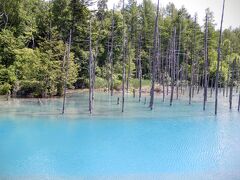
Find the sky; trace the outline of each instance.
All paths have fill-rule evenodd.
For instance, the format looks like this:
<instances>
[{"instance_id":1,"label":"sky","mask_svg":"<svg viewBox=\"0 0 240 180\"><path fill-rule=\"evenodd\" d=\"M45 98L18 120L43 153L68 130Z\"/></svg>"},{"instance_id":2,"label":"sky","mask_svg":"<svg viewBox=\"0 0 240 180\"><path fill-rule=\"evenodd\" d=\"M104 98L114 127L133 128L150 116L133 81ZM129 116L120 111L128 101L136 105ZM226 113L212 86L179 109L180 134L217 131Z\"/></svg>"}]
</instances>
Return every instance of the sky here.
<instances>
[{"instance_id":1,"label":"sky","mask_svg":"<svg viewBox=\"0 0 240 180\"><path fill-rule=\"evenodd\" d=\"M221 15L222 7L223 0L169 0L160 0L160 6L164 8L167 4L171 2L175 4L175 5L178 9L184 6L187 10L193 17L196 12L198 15L198 21L202 26L205 15L205 9L210 8L210 9L214 14L216 26L217 29L219 29L221 19ZM226 0L225 5L225 12L224 16L223 29L228 28L231 26L233 28L240 27L240 0ZM118 4L119 0L108 0L108 7L110 10L113 6L113 4ZM137 0L138 4L142 2L142 0ZM157 0L151 0L156 4L157 4Z\"/></svg>"}]
</instances>

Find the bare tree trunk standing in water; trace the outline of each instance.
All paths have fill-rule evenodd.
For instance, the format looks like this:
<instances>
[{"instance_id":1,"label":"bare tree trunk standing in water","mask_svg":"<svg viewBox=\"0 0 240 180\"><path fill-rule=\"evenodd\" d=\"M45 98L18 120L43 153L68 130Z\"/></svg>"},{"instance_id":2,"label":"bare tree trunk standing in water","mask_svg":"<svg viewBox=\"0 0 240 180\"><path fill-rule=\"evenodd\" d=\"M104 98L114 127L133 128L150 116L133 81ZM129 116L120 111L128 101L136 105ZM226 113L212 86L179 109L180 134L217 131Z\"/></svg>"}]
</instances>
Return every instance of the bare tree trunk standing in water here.
<instances>
[{"instance_id":1,"label":"bare tree trunk standing in water","mask_svg":"<svg viewBox=\"0 0 240 180\"><path fill-rule=\"evenodd\" d=\"M92 34L91 30L92 26L91 28L91 20L90 18L89 31L89 110L90 114L92 113L92 109L93 93L93 62L92 47L92 37L91 32Z\"/></svg>"},{"instance_id":2,"label":"bare tree trunk standing in water","mask_svg":"<svg viewBox=\"0 0 240 180\"><path fill-rule=\"evenodd\" d=\"M240 65L239 67L240 61L239 59L237 64L237 61L236 64L235 70L236 78L236 93L240 92L239 91L239 79L240 71L239 73ZM238 63L238 67L237 65Z\"/></svg>"},{"instance_id":3,"label":"bare tree trunk standing in water","mask_svg":"<svg viewBox=\"0 0 240 180\"><path fill-rule=\"evenodd\" d=\"M156 69L157 71L155 72L157 84L158 82L159 86L161 82L160 78L161 74L160 67L161 69L161 57L160 53L161 49L161 40L160 29L158 32L158 39L157 43L158 41L157 45L158 49L157 47L157 58Z\"/></svg>"},{"instance_id":4,"label":"bare tree trunk standing in water","mask_svg":"<svg viewBox=\"0 0 240 180\"><path fill-rule=\"evenodd\" d=\"M98 37L96 43L96 47L94 48L94 52L96 53L92 53L92 62L93 60L92 65L92 109L94 105L95 86L96 74L96 69L97 59L99 51L99 41L101 41L101 30L103 29L104 25L103 26L104 17L101 17L100 24L99 32L98 33ZM109 82L108 84L108 89L109 87ZM91 19L90 20L91 22Z\"/></svg>"},{"instance_id":5,"label":"bare tree trunk standing in water","mask_svg":"<svg viewBox=\"0 0 240 180\"><path fill-rule=\"evenodd\" d=\"M240 110L240 93L239 93L238 106L238 113Z\"/></svg>"},{"instance_id":6,"label":"bare tree trunk standing in water","mask_svg":"<svg viewBox=\"0 0 240 180\"><path fill-rule=\"evenodd\" d=\"M178 50L177 62L176 66L177 64L176 70L177 68L176 73L176 82L177 82L176 86L177 100L179 97L179 81L178 83L179 79L180 76L178 75L180 74L179 67L180 61L180 57L181 43L181 25L180 23L179 31L179 35Z\"/></svg>"},{"instance_id":7,"label":"bare tree trunk standing in water","mask_svg":"<svg viewBox=\"0 0 240 180\"><path fill-rule=\"evenodd\" d=\"M205 31L204 46L204 62L205 60L204 67L204 96L203 109L205 112L206 107L207 97L208 81L207 78L208 80L207 76L208 78L208 14L206 13Z\"/></svg>"},{"instance_id":8,"label":"bare tree trunk standing in water","mask_svg":"<svg viewBox=\"0 0 240 180\"><path fill-rule=\"evenodd\" d=\"M240 59L238 59L238 66L234 68L238 69L237 70L236 74L237 73L236 75L237 79L237 84L236 93L240 92L239 90L240 78Z\"/></svg>"},{"instance_id":9,"label":"bare tree trunk standing in water","mask_svg":"<svg viewBox=\"0 0 240 180\"><path fill-rule=\"evenodd\" d=\"M218 51L217 67L216 73L215 88L215 115L217 115L218 99L218 89L219 73L219 69L221 57L221 52L222 36L222 28L223 22L224 12L225 4L225 0L223 0L223 4L222 15L221 19L220 32L219 36Z\"/></svg>"},{"instance_id":10,"label":"bare tree trunk standing in water","mask_svg":"<svg viewBox=\"0 0 240 180\"><path fill-rule=\"evenodd\" d=\"M162 97L163 99L162 100L164 103L165 99L165 72L163 69L162 76L162 83L163 93Z\"/></svg>"},{"instance_id":11,"label":"bare tree trunk standing in water","mask_svg":"<svg viewBox=\"0 0 240 180\"><path fill-rule=\"evenodd\" d=\"M141 34L139 35L138 50L138 71L139 85L139 103L141 100L142 86L142 69L141 54Z\"/></svg>"},{"instance_id":12,"label":"bare tree trunk standing in water","mask_svg":"<svg viewBox=\"0 0 240 180\"><path fill-rule=\"evenodd\" d=\"M183 94L183 88L182 84L183 78L183 68L184 70L183 64L181 64L180 73L180 86L181 94Z\"/></svg>"},{"instance_id":13,"label":"bare tree trunk standing in water","mask_svg":"<svg viewBox=\"0 0 240 180\"><path fill-rule=\"evenodd\" d=\"M170 42L169 45L169 49L167 51L166 61L166 65L164 66L167 66L166 71L166 87L167 85L166 91L167 93L166 94L168 97L169 89L169 83L168 79L169 81L168 77L170 77Z\"/></svg>"},{"instance_id":14,"label":"bare tree trunk standing in water","mask_svg":"<svg viewBox=\"0 0 240 180\"><path fill-rule=\"evenodd\" d=\"M131 41L129 41L131 40L127 41L127 43L128 41L126 50L127 52L127 56L126 56L128 60L127 72L126 85L126 90L128 94L129 91L129 84L131 73L131 69L130 65L131 63L129 55L130 54L129 50L131 49Z\"/></svg>"},{"instance_id":15,"label":"bare tree trunk standing in water","mask_svg":"<svg viewBox=\"0 0 240 180\"><path fill-rule=\"evenodd\" d=\"M111 96L113 96L113 52L114 36L114 27L115 23L114 18L114 8L113 6L112 15L112 20L111 35L111 46L109 58L110 58L110 72L111 70L110 74L111 72L110 79L110 86Z\"/></svg>"},{"instance_id":16,"label":"bare tree trunk standing in water","mask_svg":"<svg viewBox=\"0 0 240 180\"><path fill-rule=\"evenodd\" d=\"M164 98L162 100L164 103L165 99L165 83L166 79L167 65L167 52L166 55L164 59L165 61L165 65L163 62L164 66L161 68L163 69L162 76L163 90L163 94L162 98Z\"/></svg>"},{"instance_id":17,"label":"bare tree trunk standing in water","mask_svg":"<svg viewBox=\"0 0 240 180\"><path fill-rule=\"evenodd\" d=\"M230 56L228 58L228 72L227 79L227 83L226 87L227 85L226 89L227 87L226 92L226 96L227 98L229 94L229 90L230 76L230 67L231 69L230 64L231 56L232 52L232 48L230 46Z\"/></svg>"},{"instance_id":18,"label":"bare tree trunk standing in water","mask_svg":"<svg viewBox=\"0 0 240 180\"><path fill-rule=\"evenodd\" d=\"M170 102L170 106L172 106L173 98L174 91L175 75L175 68L176 58L175 60L176 56L175 54L176 42L175 44L176 36L176 27L174 27L174 33L172 39L172 43L171 58L171 89Z\"/></svg>"},{"instance_id":19,"label":"bare tree trunk standing in water","mask_svg":"<svg viewBox=\"0 0 240 180\"><path fill-rule=\"evenodd\" d=\"M107 51L108 59L108 63L109 69L111 65L110 60L110 40L111 36L110 38L111 35L109 35L107 43ZM108 80L107 85L107 91L109 94L110 90L110 80L111 72L107 71L107 76Z\"/></svg>"},{"instance_id":20,"label":"bare tree trunk standing in water","mask_svg":"<svg viewBox=\"0 0 240 180\"><path fill-rule=\"evenodd\" d=\"M212 77L211 82L211 97L212 97L214 85L214 81L213 83L214 79Z\"/></svg>"},{"instance_id":21,"label":"bare tree trunk standing in water","mask_svg":"<svg viewBox=\"0 0 240 180\"><path fill-rule=\"evenodd\" d=\"M199 94L200 88L200 66L199 59L197 56L197 61L196 65L197 69L196 74L196 88L197 94Z\"/></svg>"},{"instance_id":22,"label":"bare tree trunk standing in water","mask_svg":"<svg viewBox=\"0 0 240 180\"><path fill-rule=\"evenodd\" d=\"M125 78L126 73L125 75L126 66L125 68L126 64L126 39L125 24L125 7L124 0L123 1L122 7L123 19L123 41L122 50L123 54L122 75L122 112L124 112L125 95L125 79L126 77Z\"/></svg>"},{"instance_id":23,"label":"bare tree trunk standing in water","mask_svg":"<svg viewBox=\"0 0 240 180\"><path fill-rule=\"evenodd\" d=\"M196 59L195 55L196 41L196 27L197 21L196 23L197 19L197 15L195 15L194 28L194 36L193 49L193 53L192 57L193 55L191 69L191 74L189 88L189 104L191 104L193 92L193 88L192 87L194 84L194 75L195 67L194 69L195 65L195 57Z\"/></svg>"},{"instance_id":24,"label":"bare tree trunk standing in water","mask_svg":"<svg viewBox=\"0 0 240 180\"><path fill-rule=\"evenodd\" d=\"M230 88L229 103L229 107L231 111L232 108L232 101L233 91L234 81L235 69L236 63L236 59L234 59L234 61L232 63L231 75Z\"/></svg>"},{"instance_id":25,"label":"bare tree trunk standing in water","mask_svg":"<svg viewBox=\"0 0 240 180\"><path fill-rule=\"evenodd\" d=\"M69 66L70 54L71 42L72 34L72 30L70 30L69 37L68 47L67 56L66 70L64 71L66 71L65 75L64 84L64 89L63 100L62 113L63 115L65 111L66 95L67 84L68 78L68 70Z\"/></svg>"},{"instance_id":26,"label":"bare tree trunk standing in water","mask_svg":"<svg viewBox=\"0 0 240 180\"><path fill-rule=\"evenodd\" d=\"M188 87L188 82L187 84L189 76L188 70L189 58L188 52L186 49L184 52L185 66L185 77L184 78L185 82L183 94L183 96L185 92Z\"/></svg>"},{"instance_id":27,"label":"bare tree trunk standing in water","mask_svg":"<svg viewBox=\"0 0 240 180\"><path fill-rule=\"evenodd\" d=\"M158 27L159 11L159 0L158 0L156 16L155 22L154 35L154 47L153 52L152 67L151 66L152 70L152 80L151 85L150 98L150 102L149 106L151 110L153 109L154 97L155 81L155 72L156 66L155 66L157 58L157 53L158 55L157 51L158 49L157 45L158 33Z\"/></svg>"},{"instance_id":28,"label":"bare tree trunk standing in water","mask_svg":"<svg viewBox=\"0 0 240 180\"><path fill-rule=\"evenodd\" d=\"M171 60L172 56L171 58L172 54L172 36L173 36L171 33L171 38L170 36L168 51L167 50L168 54L168 59L166 60L168 60L167 64L168 62L167 76L168 74L167 79L167 96L169 93L169 88L170 82L169 82L171 75L171 70L172 66L171 68L172 58Z\"/></svg>"}]
</instances>

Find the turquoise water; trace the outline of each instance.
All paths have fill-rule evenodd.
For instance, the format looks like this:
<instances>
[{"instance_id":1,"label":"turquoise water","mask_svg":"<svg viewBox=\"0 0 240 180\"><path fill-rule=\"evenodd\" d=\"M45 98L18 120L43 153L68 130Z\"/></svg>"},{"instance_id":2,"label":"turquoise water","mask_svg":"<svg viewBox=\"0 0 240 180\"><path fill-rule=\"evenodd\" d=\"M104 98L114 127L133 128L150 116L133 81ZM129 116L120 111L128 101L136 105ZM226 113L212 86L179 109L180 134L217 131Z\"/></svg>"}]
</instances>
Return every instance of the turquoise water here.
<instances>
[{"instance_id":1,"label":"turquoise water","mask_svg":"<svg viewBox=\"0 0 240 180\"><path fill-rule=\"evenodd\" d=\"M26 179L48 177L65 177L93 179L107 177L111 179L118 177L133 179L152 179L156 178L171 179L181 178L192 179L240 179L240 114L236 109L237 97L234 97L234 109L229 112L226 98L220 100L219 107L219 114L216 118L213 114L215 105L210 100L207 106L208 110L203 113L201 99L197 97L190 106L186 99L175 101L173 107L169 107L169 101L163 102L157 98L154 110L150 111L147 106L139 102L129 95L126 104L126 111L122 114L120 105L117 105L117 94L112 98L105 94L99 92L96 96L93 116L88 114L87 93L71 94L67 99L66 115L60 115L62 99L48 99L42 100L42 105L39 104L37 99L15 99L9 102L0 102L1 107L0 114L0 178L16 177Z\"/></svg>"}]
</instances>

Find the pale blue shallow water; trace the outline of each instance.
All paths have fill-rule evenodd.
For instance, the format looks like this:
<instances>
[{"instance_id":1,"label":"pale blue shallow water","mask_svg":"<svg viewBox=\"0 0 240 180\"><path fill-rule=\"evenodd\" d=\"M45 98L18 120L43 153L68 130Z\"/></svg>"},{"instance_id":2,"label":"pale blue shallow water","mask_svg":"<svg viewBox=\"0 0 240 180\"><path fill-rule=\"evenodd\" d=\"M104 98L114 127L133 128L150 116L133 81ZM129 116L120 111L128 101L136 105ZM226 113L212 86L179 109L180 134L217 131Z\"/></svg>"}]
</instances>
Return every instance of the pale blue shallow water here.
<instances>
[{"instance_id":1,"label":"pale blue shallow water","mask_svg":"<svg viewBox=\"0 0 240 180\"><path fill-rule=\"evenodd\" d=\"M195 100L192 105L188 105L187 100L175 101L173 107L169 107L169 100L163 103L160 99L156 100L155 109L151 112L147 106L131 97L127 98L125 114L121 114L121 106L116 104L117 95L112 98L102 93L96 95L94 114L90 117L87 111L87 94L73 94L68 98L65 116L60 115L62 99L43 100L40 107L36 100L25 99L8 102L1 102L0 119L0 178L4 178L35 177L83 177L87 178L106 177L122 177L132 179L139 177L146 177L150 179L156 177L175 179L179 177L186 179L190 177L208 179L240 179L240 114L236 109L236 99L233 111L229 111L226 103L227 99L221 99L219 106L219 114L216 118L213 114L214 104L210 101L207 105L208 111L202 112L202 101Z\"/></svg>"}]
</instances>

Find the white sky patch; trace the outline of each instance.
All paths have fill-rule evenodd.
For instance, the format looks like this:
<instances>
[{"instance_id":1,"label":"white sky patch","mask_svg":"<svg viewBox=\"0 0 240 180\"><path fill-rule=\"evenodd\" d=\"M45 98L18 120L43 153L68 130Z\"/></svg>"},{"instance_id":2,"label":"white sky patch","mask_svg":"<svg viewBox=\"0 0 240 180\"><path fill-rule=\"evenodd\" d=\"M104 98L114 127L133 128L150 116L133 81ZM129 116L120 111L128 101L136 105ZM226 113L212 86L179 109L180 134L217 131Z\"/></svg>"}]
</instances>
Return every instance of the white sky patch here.
<instances>
[{"instance_id":1,"label":"white sky patch","mask_svg":"<svg viewBox=\"0 0 240 180\"><path fill-rule=\"evenodd\" d=\"M160 0L160 6L161 6L165 7L167 4L171 2L175 4L175 5L179 10L183 5L187 10L193 17L196 12L198 15L198 21L202 26L205 15L205 11L208 7L214 13L214 17L216 25L217 25L216 28L219 29L221 19L221 15L222 7L223 0L169 0ZM225 12L223 26L225 28L227 28L231 26L233 28L240 27L240 9L239 11L240 5L240 0L226 0L225 5ZM108 8L112 10L113 4L119 4L119 0L108 0ZM151 0L156 4L157 4L157 0ZM142 3L142 0L137 0L138 3Z\"/></svg>"}]
</instances>

